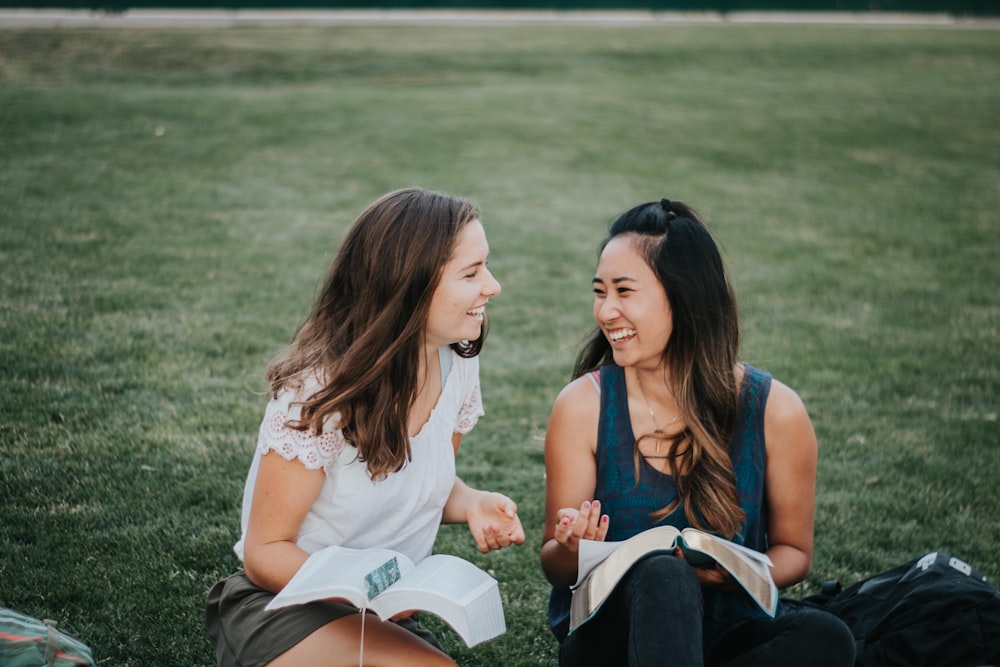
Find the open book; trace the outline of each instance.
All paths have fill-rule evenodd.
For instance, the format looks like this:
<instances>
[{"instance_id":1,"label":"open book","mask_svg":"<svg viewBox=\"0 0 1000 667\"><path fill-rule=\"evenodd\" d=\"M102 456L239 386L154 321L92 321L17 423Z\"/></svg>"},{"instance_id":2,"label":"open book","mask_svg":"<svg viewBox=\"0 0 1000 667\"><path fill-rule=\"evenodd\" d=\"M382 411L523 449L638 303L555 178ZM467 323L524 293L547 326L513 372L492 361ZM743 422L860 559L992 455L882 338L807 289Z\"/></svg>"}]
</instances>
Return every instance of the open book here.
<instances>
[{"instance_id":1,"label":"open book","mask_svg":"<svg viewBox=\"0 0 1000 667\"><path fill-rule=\"evenodd\" d=\"M267 605L266 610L328 598L340 598L348 600L360 609L372 610L384 620L406 611L425 611L440 617L454 629L469 647L503 634L506 630L503 608L496 579L466 560L446 554L432 555L415 564L403 554L385 549L368 549L362 550L331 546L313 553L288 583Z\"/></svg>"},{"instance_id":2,"label":"open book","mask_svg":"<svg viewBox=\"0 0 1000 667\"><path fill-rule=\"evenodd\" d=\"M608 542L581 540L579 547L578 579L573 588L570 624L570 632L593 615L600 607L618 582L635 562L648 555L659 552L672 552L680 547L687 562L696 567L720 565L730 573L734 579L767 614L773 617L777 608L779 593L770 572L771 561L766 555L724 539L692 528L680 530L673 526L659 526L644 531L624 541Z\"/></svg>"}]
</instances>

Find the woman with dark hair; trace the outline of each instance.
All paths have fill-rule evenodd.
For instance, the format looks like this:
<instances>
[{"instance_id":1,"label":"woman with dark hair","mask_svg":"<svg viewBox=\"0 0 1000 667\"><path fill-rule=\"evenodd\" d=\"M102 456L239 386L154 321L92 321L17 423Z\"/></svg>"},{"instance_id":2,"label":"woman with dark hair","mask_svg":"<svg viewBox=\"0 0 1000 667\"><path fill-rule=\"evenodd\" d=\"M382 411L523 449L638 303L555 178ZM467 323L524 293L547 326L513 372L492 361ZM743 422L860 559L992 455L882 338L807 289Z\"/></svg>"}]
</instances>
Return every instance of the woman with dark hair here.
<instances>
[{"instance_id":1,"label":"woman with dark hair","mask_svg":"<svg viewBox=\"0 0 1000 667\"><path fill-rule=\"evenodd\" d=\"M613 222L601 251L594 283L594 317L599 327L578 358L573 378L555 400L546 436L546 514L541 561L552 587L548 621L560 644L560 665L780 665L853 666L854 642L846 626L834 616L819 611L763 613L721 567L694 568L679 553L648 556L632 567L595 615L569 634L570 588L578 574L578 546L581 539L621 541L659 524L699 528L766 554L772 562L772 576L780 588L803 580L811 569L817 444L809 416L797 395L768 374L739 361L739 325L735 299L714 239L694 211L684 204L665 200L635 206Z\"/></svg>"},{"instance_id":2,"label":"woman with dark hair","mask_svg":"<svg viewBox=\"0 0 1000 667\"><path fill-rule=\"evenodd\" d=\"M465 200L418 188L391 192L370 205L350 228L312 309L286 349L269 367L270 395L244 492L241 537L234 548L245 570L219 582L208 595L206 622L220 665L357 665L363 636L366 665L450 666L455 664L413 616L383 622L336 598L264 612L264 607L291 579L311 552L329 546L396 549L417 562L431 553L440 523L467 523L479 549L485 552L525 541L515 503L501 494L471 489L455 476L455 459L461 440L482 414L477 358L486 335L486 303L502 289L487 267L489 248L476 206Z\"/></svg>"}]
</instances>

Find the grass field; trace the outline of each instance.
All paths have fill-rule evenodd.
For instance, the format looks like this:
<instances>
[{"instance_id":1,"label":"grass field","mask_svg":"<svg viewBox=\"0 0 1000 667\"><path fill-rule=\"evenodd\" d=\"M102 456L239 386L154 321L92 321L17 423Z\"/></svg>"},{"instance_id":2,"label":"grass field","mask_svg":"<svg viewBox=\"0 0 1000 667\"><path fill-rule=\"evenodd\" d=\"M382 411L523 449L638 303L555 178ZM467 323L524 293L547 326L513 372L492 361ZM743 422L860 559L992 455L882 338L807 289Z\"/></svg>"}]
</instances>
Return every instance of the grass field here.
<instances>
[{"instance_id":1,"label":"grass field","mask_svg":"<svg viewBox=\"0 0 1000 667\"><path fill-rule=\"evenodd\" d=\"M1000 43L995 32L971 29L722 25L657 27L364 27L309 29L0 31L0 605L58 620L91 645L100 665L190 667L214 664L202 624L204 591L234 569L241 490L265 400L263 370L301 319L344 230L366 204L387 190L414 184L472 197L480 202L503 295L491 304L492 332L481 362L487 415L466 439L457 466L467 482L507 492L519 502L529 542L521 548L480 556L463 527L445 526L436 546L489 568L501 582L509 633L469 651L444 627L439 635L463 665L555 665L555 645L544 624L547 587L537 564L544 492L542 442L548 410L590 325L590 287L598 243L610 218L634 203L664 196L689 202L705 215L725 250L745 322L744 358L797 389L811 411L821 444L814 569L809 581L784 592L797 598L831 577L847 583L935 549L953 550L996 580L1000 575L1000 453L998 447L1000 228Z\"/></svg>"}]
</instances>

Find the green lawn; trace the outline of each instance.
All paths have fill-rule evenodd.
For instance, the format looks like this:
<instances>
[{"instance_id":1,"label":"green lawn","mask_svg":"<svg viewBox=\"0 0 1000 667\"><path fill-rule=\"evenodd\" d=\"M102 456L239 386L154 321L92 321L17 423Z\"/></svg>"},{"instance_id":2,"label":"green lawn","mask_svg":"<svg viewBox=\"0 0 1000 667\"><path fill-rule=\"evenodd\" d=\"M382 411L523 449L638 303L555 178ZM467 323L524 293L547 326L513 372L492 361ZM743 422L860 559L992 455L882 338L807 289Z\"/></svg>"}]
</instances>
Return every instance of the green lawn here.
<instances>
[{"instance_id":1,"label":"green lawn","mask_svg":"<svg viewBox=\"0 0 1000 667\"><path fill-rule=\"evenodd\" d=\"M785 595L808 595L825 578L850 582L937 548L956 552L996 580L1000 575L1000 453L998 449L1000 230L1000 42L995 31L968 29L720 25L655 27L345 27L281 29L0 31L0 605L59 620L91 646L101 665L189 667L214 664L202 624L204 591L234 569L241 490L265 402L263 370L299 323L346 227L368 202L390 189L414 184L472 197L481 204L503 295L491 305L492 329L482 362L487 415L466 439L457 465L467 482L507 492L519 502L529 542L521 548L480 556L463 527L445 526L436 546L489 568L501 582L509 629L505 636L469 651L444 627L440 636L464 666L552 665L556 649L543 620L548 590L537 562L544 490L542 440L549 408L590 325L590 286L597 245L610 218L635 203L665 196L690 202L706 216L727 253L745 324L744 358L798 390L812 413L821 448L814 574Z\"/></svg>"}]
</instances>

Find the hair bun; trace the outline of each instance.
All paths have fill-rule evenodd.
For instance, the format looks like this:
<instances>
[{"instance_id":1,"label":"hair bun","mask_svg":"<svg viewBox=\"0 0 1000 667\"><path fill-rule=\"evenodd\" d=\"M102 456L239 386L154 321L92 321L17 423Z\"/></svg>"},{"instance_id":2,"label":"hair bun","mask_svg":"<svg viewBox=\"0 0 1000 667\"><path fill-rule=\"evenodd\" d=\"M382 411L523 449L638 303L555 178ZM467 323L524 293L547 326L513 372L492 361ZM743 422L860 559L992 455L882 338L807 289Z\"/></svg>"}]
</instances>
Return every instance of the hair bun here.
<instances>
[{"instance_id":1,"label":"hair bun","mask_svg":"<svg viewBox=\"0 0 1000 667\"><path fill-rule=\"evenodd\" d=\"M660 201L660 205L663 211L665 212L667 221L673 220L674 218L678 217L677 212L673 210L674 202L663 197Z\"/></svg>"}]
</instances>

